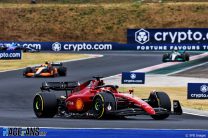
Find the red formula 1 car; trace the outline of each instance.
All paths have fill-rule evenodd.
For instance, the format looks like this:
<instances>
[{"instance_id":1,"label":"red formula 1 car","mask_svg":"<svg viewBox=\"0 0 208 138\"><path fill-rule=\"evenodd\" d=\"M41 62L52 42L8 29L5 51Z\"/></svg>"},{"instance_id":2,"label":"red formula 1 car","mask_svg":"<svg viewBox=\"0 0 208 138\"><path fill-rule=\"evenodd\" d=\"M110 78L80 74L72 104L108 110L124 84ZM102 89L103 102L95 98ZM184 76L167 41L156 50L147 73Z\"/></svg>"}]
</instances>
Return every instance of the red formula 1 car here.
<instances>
[{"instance_id":1,"label":"red formula 1 car","mask_svg":"<svg viewBox=\"0 0 208 138\"><path fill-rule=\"evenodd\" d=\"M61 63L54 63L44 62L46 63L39 66L33 67L27 67L23 72L23 76L28 77L51 77L62 76L66 76L67 70L67 68L62 66L64 65Z\"/></svg>"},{"instance_id":2,"label":"red formula 1 car","mask_svg":"<svg viewBox=\"0 0 208 138\"><path fill-rule=\"evenodd\" d=\"M33 105L34 112L38 118L44 118L58 116L67 116L71 118L87 117L91 117L97 119L103 118L118 117L132 116L139 115L149 115L153 118L157 120L161 120L167 118L170 114L181 115L182 111L179 101L175 100L173 102L173 111L171 111L171 102L169 97L166 93L162 92L151 92L149 98L145 99L141 99L133 95L132 90L126 93L118 92L118 86L110 85L105 85L101 77L95 77L95 80L90 80L80 85L78 82L44 82L41 88L41 92L37 93L34 98ZM52 91L65 91L65 96L61 96L60 93L55 93Z\"/></svg>"}]
</instances>

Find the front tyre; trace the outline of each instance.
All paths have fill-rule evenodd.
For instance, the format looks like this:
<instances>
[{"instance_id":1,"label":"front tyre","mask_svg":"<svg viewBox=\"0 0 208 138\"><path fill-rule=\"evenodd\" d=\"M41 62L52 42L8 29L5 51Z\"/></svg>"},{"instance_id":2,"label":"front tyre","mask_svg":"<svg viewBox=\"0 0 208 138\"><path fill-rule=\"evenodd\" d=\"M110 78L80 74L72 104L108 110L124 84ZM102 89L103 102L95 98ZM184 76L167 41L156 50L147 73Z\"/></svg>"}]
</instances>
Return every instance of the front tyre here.
<instances>
[{"instance_id":1,"label":"front tyre","mask_svg":"<svg viewBox=\"0 0 208 138\"><path fill-rule=\"evenodd\" d=\"M101 92L99 93L94 97L92 106L92 110L95 118L97 119L108 118L112 116L110 113L111 111L115 111L116 109L116 103L114 95L110 92Z\"/></svg>"},{"instance_id":2,"label":"front tyre","mask_svg":"<svg viewBox=\"0 0 208 138\"><path fill-rule=\"evenodd\" d=\"M57 112L57 99L55 95L55 94L47 92L43 92L41 93L37 93L34 98L33 104L33 108L35 115L39 118L50 118L54 117Z\"/></svg>"},{"instance_id":3,"label":"front tyre","mask_svg":"<svg viewBox=\"0 0 208 138\"><path fill-rule=\"evenodd\" d=\"M28 77L27 74L29 73L33 73L33 69L31 67L27 67L23 72L23 76Z\"/></svg>"},{"instance_id":4,"label":"front tyre","mask_svg":"<svg viewBox=\"0 0 208 138\"><path fill-rule=\"evenodd\" d=\"M151 93L149 98L150 102L150 104L153 108L157 108L160 107L167 110L167 113L152 115L151 116L153 119L158 120L162 120L167 118L168 116L169 118L169 113L171 110L171 102L169 96L164 92L154 92L152 93Z\"/></svg>"},{"instance_id":5,"label":"front tyre","mask_svg":"<svg viewBox=\"0 0 208 138\"><path fill-rule=\"evenodd\" d=\"M59 66L58 71L59 76L66 76L67 74L67 68L65 67L60 67Z\"/></svg>"},{"instance_id":6,"label":"front tyre","mask_svg":"<svg viewBox=\"0 0 208 138\"><path fill-rule=\"evenodd\" d=\"M190 55L188 53L184 53L184 61L189 61L190 59Z\"/></svg>"},{"instance_id":7,"label":"front tyre","mask_svg":"<svg viewBox=\"0 0 208 138\"><path fill-rule=\"evenodd\" d=\"M164 53L162 60L163 62L167 62L167 59L169 59L169 54L167 52L165 55Z\"/></svg>"}]
</instances>

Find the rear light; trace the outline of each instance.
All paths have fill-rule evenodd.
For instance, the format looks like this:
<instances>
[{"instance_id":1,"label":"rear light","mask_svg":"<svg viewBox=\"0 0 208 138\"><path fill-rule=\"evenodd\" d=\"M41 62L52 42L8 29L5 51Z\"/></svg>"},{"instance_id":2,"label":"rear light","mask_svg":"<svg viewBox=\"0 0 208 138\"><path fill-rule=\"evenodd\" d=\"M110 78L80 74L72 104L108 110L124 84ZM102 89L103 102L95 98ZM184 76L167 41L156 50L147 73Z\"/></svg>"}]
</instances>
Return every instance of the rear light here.
<instances>
[{"instance_id":1,"label":"rear light","mask_svg":"<svg viewBox=\"0 0 208 138\"><path fill-rule=\"evenodd\" d=\"M83 109L84 104L82 100L81 99L77 99L75 105L77 110L80 111Z\"/></svg>"}]
</instances>

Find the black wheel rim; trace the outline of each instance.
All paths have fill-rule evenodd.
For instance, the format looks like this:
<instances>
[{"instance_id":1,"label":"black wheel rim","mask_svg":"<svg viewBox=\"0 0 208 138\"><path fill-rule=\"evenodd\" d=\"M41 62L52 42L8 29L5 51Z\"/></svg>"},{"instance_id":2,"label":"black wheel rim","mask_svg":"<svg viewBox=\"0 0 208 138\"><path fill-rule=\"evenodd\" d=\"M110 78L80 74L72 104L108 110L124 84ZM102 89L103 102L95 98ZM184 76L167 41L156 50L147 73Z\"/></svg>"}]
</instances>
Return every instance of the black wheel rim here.
<instances>
[{"instance_id":1,"label":"black wheel rim","mask_svg":"<svg viewBox=\"0 0 208 138\"><path fill-rule=\"evenodd\" d=\"M93 105L94 116L97 118L101 118L104 112L104 105L102 100L99 96L99 98L96 98Z\"/></svg>"},{"instance_id":2,"label":"black wheel rim","mask_svg":"<svg viewBox=\"0 0 208 138\"><path fill-rule=\"evenodd\" d=\"M40 116L42 114L43 110L43 101L41 96L40 95L36 95L36 96L34 100L33 106L35 114L38 116Z\"/></svg>"}]
</instances>

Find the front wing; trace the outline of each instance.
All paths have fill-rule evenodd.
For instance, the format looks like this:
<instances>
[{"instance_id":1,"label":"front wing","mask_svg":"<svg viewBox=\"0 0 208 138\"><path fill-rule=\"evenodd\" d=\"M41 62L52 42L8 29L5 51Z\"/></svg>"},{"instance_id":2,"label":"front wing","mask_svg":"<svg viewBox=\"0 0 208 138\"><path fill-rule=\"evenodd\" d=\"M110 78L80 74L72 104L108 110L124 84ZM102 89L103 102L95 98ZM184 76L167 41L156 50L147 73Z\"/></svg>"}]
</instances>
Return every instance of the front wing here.
<instances>
[{"instance_id":1,"label":"front wing","mask_svg":"<svg viewBox=\"0 0 208 138\"><path fill-rule=\"evenodd\" d=\"M52 77L53 75L54 74L48 73L42 73L38 74L32 73L27 73L25 74L24 75L24 76L29 77Z\"/></svg>"},{"instance_id":2,"label":"front wing","mask_svg":"<svg viewBox=\"0 0 208 138\"><path fill-rule=\"evenodd\" d=\"M166 62L184 62L186 61L182 58L177 58L173 60L171 58L167 58L163 60Z\"/></svg>"}]
</instances>

